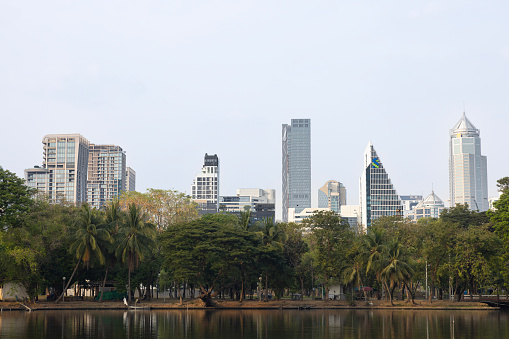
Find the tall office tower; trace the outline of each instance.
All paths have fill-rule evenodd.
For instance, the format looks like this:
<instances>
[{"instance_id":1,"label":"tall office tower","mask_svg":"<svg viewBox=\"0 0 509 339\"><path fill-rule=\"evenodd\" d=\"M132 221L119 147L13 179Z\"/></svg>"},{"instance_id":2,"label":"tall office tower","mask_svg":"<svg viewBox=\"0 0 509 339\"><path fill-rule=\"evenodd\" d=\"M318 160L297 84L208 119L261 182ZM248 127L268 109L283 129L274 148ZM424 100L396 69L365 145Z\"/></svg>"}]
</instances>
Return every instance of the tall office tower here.
<instances>
[{"instance_id":1,"label":"tall office tower","mask_svg":"<svg viewBox=\"0 0 509 339\"><path fill-rule=\"evenodd\" d=\"M88 166L89 146L89 141L79 134L55 134L51 135L46 135L42 140L44 152L44 158L42 168L25 169L25 178L28 186L37 188L50 198L50 202L57 203L64 201L75 203L81 203L86 201L87 170Z\"/></svg>"},{"instance_id":2,"label":"tall office tower","mask_svg":"<svg viewBox=\"0 0 509 339\"><path fill-rule=\"evenodd\" d=\"M90 144L89 149L88 168L87 191L87 201L90 206L99 209L103 207L108 202L119 196L125 189L126 165L126 155L120 146L112 145L100 145Z\"/></svg>"},{"instance_id":3,"label":"tall office tower","mask_svg":"<svg viewBox=\"0 0 509 339\"><path fill-rule=\"evenodd\" d=\"M487 180L487 157L481 154L481 145L480 132L466 117L464 112L462 117L450 131L450 151L449 166L450 206L453 207L457 204L467 204L471 210L485 211L489 208Z\"/></svg>"},{"instance_id":4,"label":"tall office tower","mask_svg":"<svg viewBox=\"0 0 509 339\"><path fill-rule=\"evenodd\" d=\"M325 183L325 185L318 190L318 208L328 208L335 212L339 214L341 211L341 206L346 204L346 189L343 184L334 180L330 180Z\"/></svg>"},{"instance_id":5,"label":"tall office tower","mask_svg":"<svg viewBox=\"0 0 509 339\"><path fill-rule=\"evenodd\" d=\"M126 178L125 182L126 186L125 191L129 192L130 191L135 191L136 173L131 167L126 167Z\"/></svg>"},{"instance_id":6,"label":"tall office tower","mask_svg":"<svg viewBox=\"0 0 509 339\"><path fill-rule=\"evenodd\" d=\"M386 216L403 215L401 201L386 171L370 141L364 153L364 169L360 181L360 206L361 222L365 230L369 229L372 225L372 221L382 216Z\"/></svg>"},{"instance_id":7,"label":"tall office tower","mask_svg":"<svg viewBox=\"0 0 509 339\"><path fill-rule=\"evenodd\" d=\"M201 172L196 175L192 185L192 199L197 203L200 210L200 214L212 213L216 213L218 209L219 197L219 160L217 154L211 155L205 154L203 168L202 166Z\"/></svg>"},{"instance_id":8,"label":"tall office tower","mask_svg":"<svg viewBox=\"0 0 509 339\"><path fill-rule=\"evenodd\" d=\"M284 222L288 221L288 212L289 208L295 208L295 212L299 213L305 208L311 207L311 142L310 138L311 134L310 119L291 119L291 125L283 124L282 128L282 217Z\"/></svg>"}]
</instances>

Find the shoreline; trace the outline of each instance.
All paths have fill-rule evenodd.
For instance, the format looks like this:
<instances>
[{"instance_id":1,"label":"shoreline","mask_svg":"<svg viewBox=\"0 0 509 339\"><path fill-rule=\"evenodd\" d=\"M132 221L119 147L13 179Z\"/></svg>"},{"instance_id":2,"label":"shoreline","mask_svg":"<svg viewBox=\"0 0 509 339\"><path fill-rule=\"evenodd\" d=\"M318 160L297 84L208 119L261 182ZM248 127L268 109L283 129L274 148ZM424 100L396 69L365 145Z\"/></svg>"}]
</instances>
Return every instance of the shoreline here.
<instances>
[{"instance_id":1,"label":"shoreline","mask_svg":"<svg viewBox=\"0 0 509 339\"><path fill-rule=\"evenodd\" d=\"M32 304L26 304L32 311L79 310L129 310L133 311L162 310L303 310L301 311L342 309L357 310L387 310L402 311L431 310L451 310L480 311L501 310L501 307L491 307L484 303L476 302L457 302L438 300L431 303L421 300L417 300L415 305L409 305L402 301L396 301L392 307L387 301L375 300L367 302L357 300L355 306L351 306L345 301L330 301L312 300L294 301L285 299L274 301L262 302L253 300L237 301L214 300L215 307L205 307L200 299L185 299L181 305L178 300L172 299L166 302L161 299L153 299L148 301L142 301L136 305L139 309L130 309L121 301L105 301L100 303L96 301L68 301L57 304L45 301ZM0 313L14 311L29 312L23 305L17 302L0 302Z\"/></svg>"}]
</instances>

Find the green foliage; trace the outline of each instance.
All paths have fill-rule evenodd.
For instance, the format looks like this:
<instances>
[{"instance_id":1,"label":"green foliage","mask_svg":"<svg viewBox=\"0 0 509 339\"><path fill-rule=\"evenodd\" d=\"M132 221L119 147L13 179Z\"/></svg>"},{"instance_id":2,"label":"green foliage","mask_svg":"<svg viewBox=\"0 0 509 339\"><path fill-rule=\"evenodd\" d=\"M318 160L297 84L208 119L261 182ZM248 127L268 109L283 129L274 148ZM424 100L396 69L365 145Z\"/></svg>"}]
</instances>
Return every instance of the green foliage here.
<instances>
[{"instance_id":1,"label":"green foliage","mask_svg":"<svg viewBox=\"0 0 509 339\"><path fill-rule=\"evenodd\" d=\"M31 198L32 190L24 185L24 180L19 178L11 172L0 167L0 229L6 229L10 227L19 227L22 215L28 211L33 202Z\"/></svg>"}]
</instances>

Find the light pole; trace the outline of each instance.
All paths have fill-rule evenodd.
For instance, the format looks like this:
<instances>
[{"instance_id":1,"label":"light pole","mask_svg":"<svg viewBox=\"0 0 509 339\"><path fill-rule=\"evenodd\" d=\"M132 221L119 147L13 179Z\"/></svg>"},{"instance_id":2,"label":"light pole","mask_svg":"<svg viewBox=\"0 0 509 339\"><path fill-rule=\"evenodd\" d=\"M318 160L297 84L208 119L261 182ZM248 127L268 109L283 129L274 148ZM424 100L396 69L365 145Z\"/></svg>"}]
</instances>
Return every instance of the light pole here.
<instances>
[{"instance_id":1,"label":"light pole","mask_svg":"<svg viewBox=\"0 0 509 339\"><path fill-rule=\"evenodd\" d=\"M66 278L64 275L63 280L63 293L64 297L63 298L63 302L65 302L65 293L66 295L65 284Z\"/></svg>"}]
</instances>

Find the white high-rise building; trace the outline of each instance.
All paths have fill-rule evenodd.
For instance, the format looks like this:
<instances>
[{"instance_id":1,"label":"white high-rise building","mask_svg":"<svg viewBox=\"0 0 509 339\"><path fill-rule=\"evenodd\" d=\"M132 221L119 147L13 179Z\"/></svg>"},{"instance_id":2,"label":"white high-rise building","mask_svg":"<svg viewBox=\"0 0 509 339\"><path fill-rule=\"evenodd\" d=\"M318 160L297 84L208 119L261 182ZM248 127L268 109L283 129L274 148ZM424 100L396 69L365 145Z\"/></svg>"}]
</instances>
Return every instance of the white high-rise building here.
<instances>
[{"instance_id":1,"label":"white high-rise building","mask_svg":"<svg viewBox=\"0 0 509 339\"><path fill-rule=\"evenodd\" d=\"M449 147L450 151L449 166L450 206L453 207L457 204L467 204L471 210L487 211L489 207L487 181L487 157L481 154L481 146L480 131L469 121L464 112L463 115L450 131L450 143Z\"/></svg>"},{"instance_id":2,"label":"white high-rise building","mask_svg":"<svg viewBox=\"0 0 509 339\"><path fill-rule=\"evenodd\" d=\"M42 168L38 167L25 170L25 177L27 186L37 188L41 194L45 195L54 203L59 203L64 201L78 204L86 201L87 174L89 151L89 141L79 134L55 134L44 136L43 141L44 156Z\"/></svg>"},{"instance_id":3,"label":"white high-rise building","mask_svg":"<svg viewBox=\"0 0 509 339\"><path fill-rule=\"evenodd\" d=\"M136 176L136 172L130 167L126 167L126 175L125 186L126 184L125 191L127 192L131 191L135 191Z\"/></svg>"},{"instance_id":4,"label":"white high-rise building","mask_svg":"<svg viewBox=\"0 0 509 339\"><path fill-rule=\"evenodd\" d=\"M402 216L403 214L401 201L381 161L373 147L370 141L364 153L364 169L360 181L360 220L364 229L368 229L372 226L372 221L382 216L393 216L397 215Z\"/></svg>"},{"instance_id":5,"label":"white high-rise building","mask_svg":"<svg viewBox=\"0 0 509 339\"><path fill-rule=\"evenodd\" d=\"M318 208L329 208L339 214L341 211L341 206L346 205L346 189L343 184L337 181L333 180L328 180L318 191Z\"/></svg>"},{"instance_id":6,"label":"white high-rise building","mask_svg":"<svg viewBox=\"0 0 509 339\"><path fill-rule=\"evenodd\" d=\"M191 197L198 205L202 214L205 213L214 213L218 211L219 195L219 160L217 154L211 155L205 154L203 168L202 166L201 172L196 175L192 185L192 192Z\"/></svg>"},{"instance_id":7,"label":"white high-rise building","mask_svg":"<svg viewBox=\"0 0 509 339\"><path fill-rule=\"evenodd\" d=\"M90 206L99 209L109 202L120 196L125 189L126 171L126 154L120 146L112 145L103 145L89 144L89 151L87 187L87 201Z\"/></svg>"}]
</instances>

